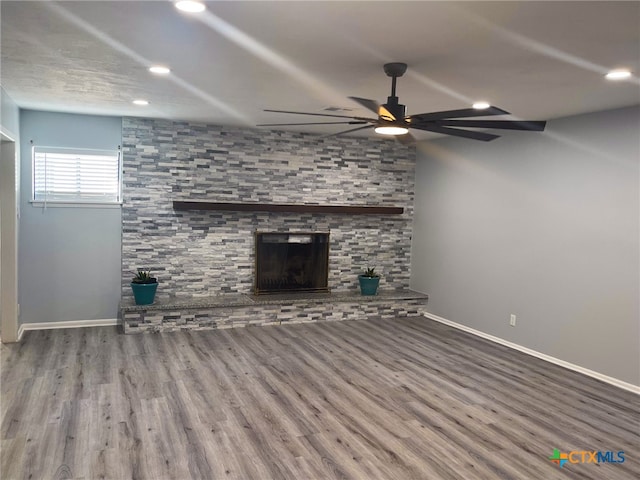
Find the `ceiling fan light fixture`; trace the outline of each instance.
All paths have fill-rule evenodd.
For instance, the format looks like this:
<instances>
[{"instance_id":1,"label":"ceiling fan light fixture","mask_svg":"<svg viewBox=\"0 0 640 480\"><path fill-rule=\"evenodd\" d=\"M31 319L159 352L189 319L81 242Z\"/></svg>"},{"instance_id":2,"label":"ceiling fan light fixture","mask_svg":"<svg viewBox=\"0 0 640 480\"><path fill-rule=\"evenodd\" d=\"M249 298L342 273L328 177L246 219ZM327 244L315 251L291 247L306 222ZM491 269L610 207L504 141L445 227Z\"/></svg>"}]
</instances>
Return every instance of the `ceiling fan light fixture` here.
<instances>
[{"instance_id":1,"label":"ceiling fan light fixture","mask_svg":"<svg viewBox=\"0 0 640 480\"><path fill-rule=\"evenodd\" d=\"M472 108L480 110L486 109L490 107L491 106L488 102L484 101L479 101L474 103L473 102Z\"/></svg>"},{"instance_id":2,"label":"ceiling fan light fixture","mask_svg":"<svg viewBox=\"0 0 640 480\"><path fill-rule=\"evenodd\" d=\"M189 13L199 13L203 12L206 8L204 4L198 1L190 0L183 0L175 2L175 7L180 10Z\"/></svg>"},{"instance_id":3,"label":"ceiling fan light fixture","mask_svg":"<svg viewBox=\"0 0 640 480\"><path fill-rule=\"evenodd\" d=\"M409 132L408 128L401 126L387 125L379 126L375 127L374 131L379 134L386 135L403 135Z\"/></svg>"},{"instance_id":4,"label":"ceiling fan light fixture","mask_svg":"<svg viewBox=\"0 0 640 480\"><path fill-rule=\"evenodd\" d=\"M627 79L631 77L631 73L629 70L625 69L616 69L608 72L605 76L606 79L611 80L622 80Z\"/></svg>"}]
</instances>

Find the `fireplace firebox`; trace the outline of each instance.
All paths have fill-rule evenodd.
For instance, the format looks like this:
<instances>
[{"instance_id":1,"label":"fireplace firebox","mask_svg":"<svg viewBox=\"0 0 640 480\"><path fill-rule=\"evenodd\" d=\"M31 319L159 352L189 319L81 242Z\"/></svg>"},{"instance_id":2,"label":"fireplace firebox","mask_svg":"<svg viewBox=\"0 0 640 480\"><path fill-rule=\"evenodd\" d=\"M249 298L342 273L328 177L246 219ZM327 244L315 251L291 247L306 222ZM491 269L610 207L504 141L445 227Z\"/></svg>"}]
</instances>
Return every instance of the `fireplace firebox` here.
<instances>
[{"instance_id":1,"label":"fireplace firebox","mask_svg":"<svg viewBox=\"0 0 640 480\"><path fill-rule=\"evenodd\" d=\"M320 233L290 232L286 233L270 232L256 232L256 243L255 294L266 294L296 292L328 292L329 233Z\"/></svg>"}]
</instances>

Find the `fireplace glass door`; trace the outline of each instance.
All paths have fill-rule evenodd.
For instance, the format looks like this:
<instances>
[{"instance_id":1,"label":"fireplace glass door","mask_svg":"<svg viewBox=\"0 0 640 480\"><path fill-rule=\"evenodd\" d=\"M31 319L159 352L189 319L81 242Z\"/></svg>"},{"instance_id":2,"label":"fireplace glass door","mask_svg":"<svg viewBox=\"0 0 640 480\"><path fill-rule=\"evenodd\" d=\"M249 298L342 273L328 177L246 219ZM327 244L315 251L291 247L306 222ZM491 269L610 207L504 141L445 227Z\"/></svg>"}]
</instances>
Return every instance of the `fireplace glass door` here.
<instances>
[{"instance_id":1,"label":"fireplace glass door","mask_svg":"<svg viewBox=\"0 0 640 480\"><path fill-rule=\"evenodd\" d=\"M328 273L329 233L294 233L256 232L256 265L255 294L298 292L328 292Z\"/></svg>"}]
</instances>

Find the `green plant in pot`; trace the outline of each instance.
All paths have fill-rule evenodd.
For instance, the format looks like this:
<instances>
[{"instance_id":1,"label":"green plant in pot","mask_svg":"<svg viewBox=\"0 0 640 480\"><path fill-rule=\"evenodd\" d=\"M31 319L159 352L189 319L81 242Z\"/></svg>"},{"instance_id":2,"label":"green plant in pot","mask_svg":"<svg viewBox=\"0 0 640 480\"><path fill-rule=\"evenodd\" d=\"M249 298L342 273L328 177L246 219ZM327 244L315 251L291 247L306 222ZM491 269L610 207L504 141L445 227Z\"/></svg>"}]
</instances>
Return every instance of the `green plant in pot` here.
<instances>
[{"instance_id":1,"label":"green plant in pot","mask_svg":"<svg viewBox=\"0 0 640 480\"><path fill-rule=\"evenodd\" d=\"M132 280L131 285L136 305L148 305L154 302L156 292L158 284L157 279L151 276L150 270L146 269L138 269L137 273Z\"/></svg>"},{"instance_id":2,"label":"green plant in pot","mask_svg":"<svg viewBox=\"0 0 640 480\"><path fill-rule=\"evenodd\" d=\"M360 286L361 294L364 295L376 295L380 280L380 275L375 272L375 268L367 268L364 273L358 276Z\"/></svg>"}]
</instances>

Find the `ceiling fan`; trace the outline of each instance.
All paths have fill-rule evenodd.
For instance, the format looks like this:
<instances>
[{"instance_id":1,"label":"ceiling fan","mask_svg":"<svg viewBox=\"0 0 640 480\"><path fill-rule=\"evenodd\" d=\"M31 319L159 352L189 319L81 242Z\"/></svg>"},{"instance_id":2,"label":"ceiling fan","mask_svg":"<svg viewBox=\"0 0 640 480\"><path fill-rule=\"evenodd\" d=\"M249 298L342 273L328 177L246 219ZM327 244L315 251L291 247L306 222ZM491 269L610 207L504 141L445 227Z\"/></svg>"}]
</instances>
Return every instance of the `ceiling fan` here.
<instances>
[{"instance_id":1,"label":"ceiling fan","mask_svg":"<svg viewBox=\"0 0 640 480\"><path fill-rule=\"evenodd\" d=\"M380 134L393 135L400 143L409 144L415 142L415 138L409 133L409 129L415 129L483 141L490 141L500 137L499 135L473 130L466 130L459 128L504 129L515 130L544 131L546 121L508 120L487 120L483 119L459 120L460 118L502 115L508 115L509 112L493 106L484 109L470 108L465 109L406 115L406 106L399 103L396 93L396 80L406 72L407 64L403 63L389 63L384 65L384 70L387 75L392 78L391 95L387 98L387 103L380 105L373 100L356 97L348 97L376 114L377 118L277 110L264 110L269 112L350 119L341 121L329 122L260 124L256 126L284 126L345 124L352 125L364 125L355 128L329 135L334 136L371 128Z\"/></svg>"}]
</instances>

